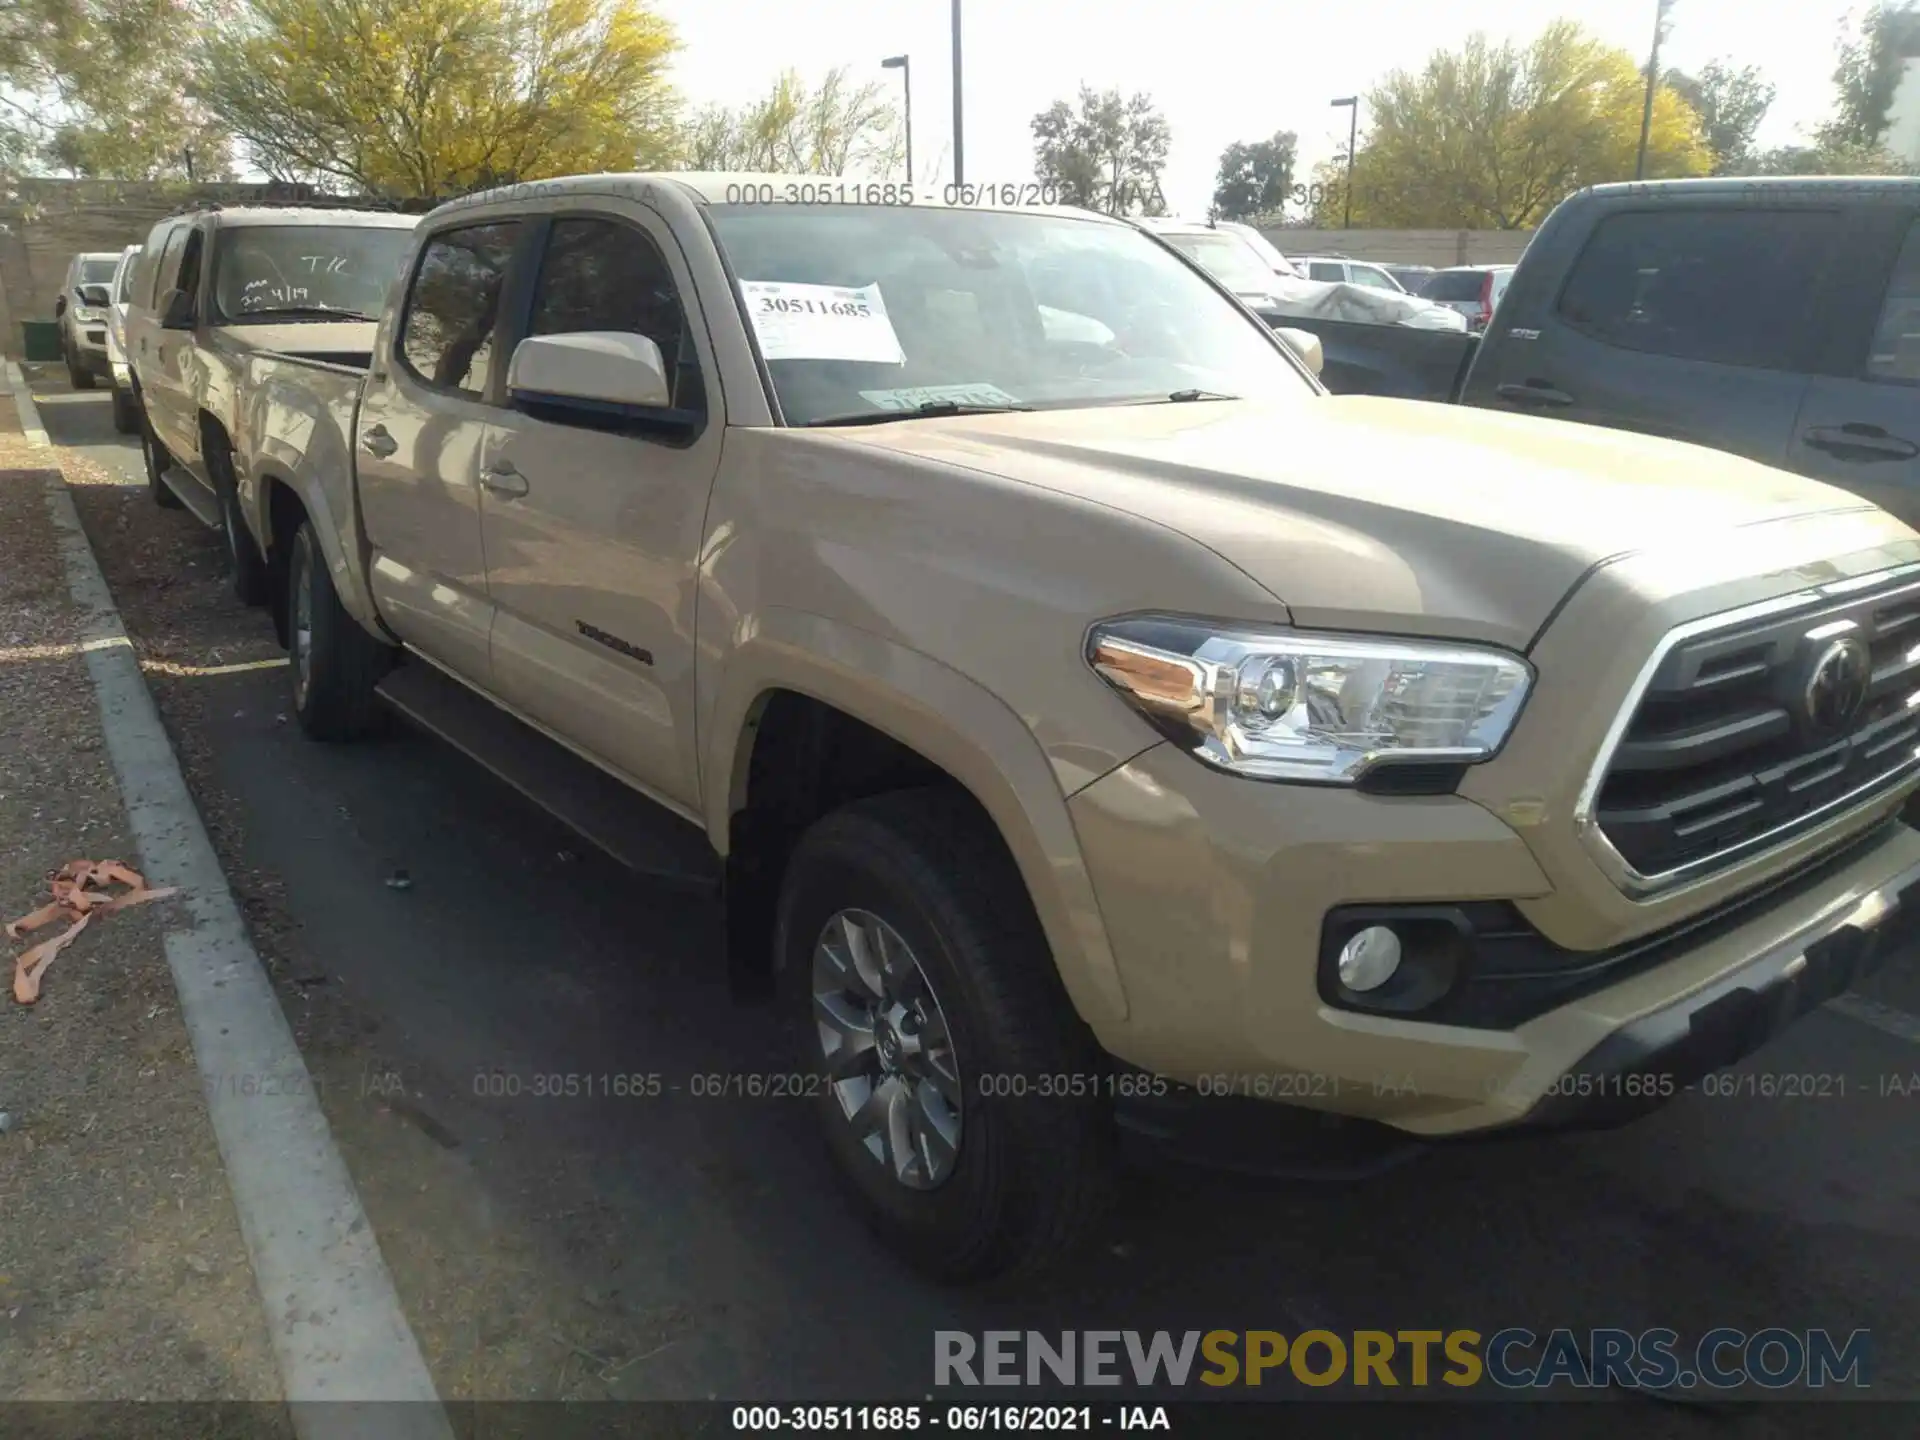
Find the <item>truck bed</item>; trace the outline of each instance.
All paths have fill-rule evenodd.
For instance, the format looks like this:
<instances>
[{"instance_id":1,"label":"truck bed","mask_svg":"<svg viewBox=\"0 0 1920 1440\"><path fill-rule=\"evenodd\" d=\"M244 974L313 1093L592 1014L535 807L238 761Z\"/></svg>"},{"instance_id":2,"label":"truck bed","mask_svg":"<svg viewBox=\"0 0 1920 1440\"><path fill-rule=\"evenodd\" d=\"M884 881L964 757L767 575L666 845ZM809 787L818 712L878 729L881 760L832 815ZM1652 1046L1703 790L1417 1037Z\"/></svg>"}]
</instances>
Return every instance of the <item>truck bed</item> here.
<instances>
[{"instance_id":1,"label":"truck bed","mask_svg":"<svg viewBox=\"0 0 1920 1440\"><path fill-rule=\"evenodd\" d=\"M1480 340L1474 334L1322 319L1317 317L1288 317L1284 325L1315 334L1321 341L1324 359L1321 380L1334 394L1365 394L1444 402L1457 401Z\"/></svg>"}]
</instances>

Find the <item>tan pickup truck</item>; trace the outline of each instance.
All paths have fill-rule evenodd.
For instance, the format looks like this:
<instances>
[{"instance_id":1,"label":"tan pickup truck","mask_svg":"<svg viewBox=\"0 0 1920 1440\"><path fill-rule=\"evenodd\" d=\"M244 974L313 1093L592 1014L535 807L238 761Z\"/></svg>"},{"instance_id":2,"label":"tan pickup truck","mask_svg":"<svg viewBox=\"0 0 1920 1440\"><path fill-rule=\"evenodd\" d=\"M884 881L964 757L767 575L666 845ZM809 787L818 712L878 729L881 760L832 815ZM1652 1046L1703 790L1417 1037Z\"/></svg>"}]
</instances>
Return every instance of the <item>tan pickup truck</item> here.
<instances>
[{"instance_id":1,"label":"tan pickup truck","mask_svg":"<svg viewBox=\"0 0 1920 1440\"><path fill-rule=\"evenodd\" d=\"M967 1280L1035 1265L1081 1233L1105 1196L1119 1137L1180 1139L1306 1115L1316 1130L1417 1142L1622 1121L1727 1065L1909 944L1920 841L1897 817L1920 775L1920 536L1849 494L1707 449L1524 417L1323 392L1305 362L1199 268L1138 227L1081 212L946 205L890 187L774 176L590 176L488 193L426 216L367 369L255 355L242 388L237 494L272 579L299 723L320 740L363 734L390 705L445 736L639 868L720 883L732 976L766 981L792 1021L794 1054L754 1084L817 1111L832 1158L877 1231L932 1273Z\"/></svg>"}]
</instances>

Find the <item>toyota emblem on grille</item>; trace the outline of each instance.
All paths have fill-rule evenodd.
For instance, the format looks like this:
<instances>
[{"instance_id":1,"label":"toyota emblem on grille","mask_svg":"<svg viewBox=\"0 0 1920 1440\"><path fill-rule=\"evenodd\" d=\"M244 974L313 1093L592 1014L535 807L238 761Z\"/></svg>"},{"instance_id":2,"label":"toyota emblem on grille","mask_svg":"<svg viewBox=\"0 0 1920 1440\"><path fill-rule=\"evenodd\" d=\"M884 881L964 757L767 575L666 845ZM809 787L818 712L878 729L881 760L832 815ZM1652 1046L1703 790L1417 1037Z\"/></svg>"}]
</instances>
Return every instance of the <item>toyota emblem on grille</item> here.
<instances>
[{"instance_id":1,"label":"toyota emblem on grille","mask_svg":"<svg viewBox=\"0 0 1920 1440\"><path fill-rule=\"evenodd\" d=\"M1803 716L1813 730L1824 735L1840 732L1852 724L1863 707L1871 679L1871 654L1864 642L1853 636L1845 636L1834 640L1821 652L1810 670L1802 699Z\"/></svg>"}]
</instances>

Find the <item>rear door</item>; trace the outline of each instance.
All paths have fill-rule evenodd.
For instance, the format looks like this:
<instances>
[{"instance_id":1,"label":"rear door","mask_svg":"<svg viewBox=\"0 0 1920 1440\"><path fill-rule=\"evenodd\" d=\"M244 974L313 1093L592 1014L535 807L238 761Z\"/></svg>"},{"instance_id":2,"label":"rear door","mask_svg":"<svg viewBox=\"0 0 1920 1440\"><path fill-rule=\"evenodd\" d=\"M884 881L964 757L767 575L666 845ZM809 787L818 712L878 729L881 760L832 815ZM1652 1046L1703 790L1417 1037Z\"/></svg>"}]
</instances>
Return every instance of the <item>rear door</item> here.
<instances>
[{"instance_id":1,"label":"rear door","mask_svg":"<svg viewBox=\"0 0 1920 1440\"><path fill-rule=\"evenodd\" d=\"M489 641L494 612L488 593L479 514L478 456L489 422L498 418L505 362L496 332L524 221L500 218L440 229L420 249L407 285L393 345L373 359L353 435L356 487L372 555L371 582L383 616L400 637L470 681L486 688L491 678Z\"/></svg>"},{"instance_id":2,"label":"rear door","mask_svg":"<svg viewBox=\"0 0 1920 1440\"><path fill-rule=\"evenodd\" d=\"M1707 445L1775 465L1785 460L1811 363L1822 342L1822 298L1831 257L1843 243L1843 214L1835 209L1678 204L1604 214L1581 246L1556 297L1530 295L1527 315L1506 306L1496 341L1472 376L1470 403L1592 423Z\"/></svg>"},{"instance_id":3,"label":"rear door","mask_svg":"<svg viewBox=\"0 0 1920 1440\"><path fill-rule=\"evenodd\" d=\"M197 299L206 243L202 225L182 225L168 240L158 275L153 323L141 337L141 373L144 407L157 438L176 458L189 461L197 458L199 447L197 416L191 388L191 369L196 332L193 328L167 330L160 325L165 299L171 290L182 289Z\"/></svg>"},{"instance_id":4,"label":"rear door","mask_svg":"<svg viewBox=\"0 0 1920 1440\"><path fill-rule=\"evenodd\" d=\"M1858 263L1851 269L1859 292L1843 294L1834 306L1835 363L1810 378L1793 435L1787 463L1797 471L1844 487L1894 513L1910 525L1920 526L1920 216L1903 207L1867 213L1851 230Z\"/></svg>"},{"instance_id":5,"label":"rear door","mask_svg":"<svg viewBox=\"0 0 1920 1440\"><path fill-rule=\"evenodd\" d=\"M685 424L670 430L573 413L506 411L489 426L481 467L483 530L491 595L497 609L491 649L499 696L660 798L689 811L697 806L693 627L697 561L708 496L718 466L724 423L704 377L717 374L685 261L667 225L637 205L624 213L557 213L551 218L527 313L528 337L605 330L643 335L658 344L671 379L673 408Z\"/></svg>"}]
</instances>

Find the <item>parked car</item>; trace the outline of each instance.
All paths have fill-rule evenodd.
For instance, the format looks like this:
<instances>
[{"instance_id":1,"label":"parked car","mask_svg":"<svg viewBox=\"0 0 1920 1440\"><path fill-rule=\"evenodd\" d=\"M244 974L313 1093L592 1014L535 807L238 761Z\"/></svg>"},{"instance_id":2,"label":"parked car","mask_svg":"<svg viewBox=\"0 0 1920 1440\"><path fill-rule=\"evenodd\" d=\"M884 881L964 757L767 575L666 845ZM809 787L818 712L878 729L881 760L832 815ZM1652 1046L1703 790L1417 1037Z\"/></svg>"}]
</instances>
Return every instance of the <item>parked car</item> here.
<instances>
[{"instance_id":1,"label":"parked car","mask_svg":"<svg viewBox=\"0 0 1920 1440\"><path fill-rule=\"evenodd\" d=\"M1424 265L1410 265L1389 264L1382 266L1406 293L1418 296L1426 282L1437 272L1436 267Z\"/></svg>"},{"instance_id":2,"label":"parked car","mask_svg":"<svg viewBox=\"0 0 1920 1440\"><path fill-rule=\"evenodd\" d=\"M109 375L106 334L107 313L111 302L110 284L121 254L117 252L85 252L72 257L55 303L55 319L59 327L64 361L72 385L77 389L92 389L97 378Z\"/></svg>"},{"instance_id":3,"label":"parked car","mask_svg":"<svg viewBox=\"0 0 1920 1440\"><path fill-rule=\"evenodd\" d=\"M114 428L119 434L135 434L138 429L138 408L134 400L132 374L125 350L125 319L141 246L133 245L123 251L110 283L111 304L108 311L107 342Z\"/></svg>"},{"instance_id":4,"label":"parked car","mask_svg":"<svg viewBox=\"0 0 1920 1440\"><path fill-rule=\"evenodd\" d=\"M1830 481L1920 526L1920 178L1709 179L1595 187L1565 200L1536 233L1501 300L1497 322L1483 337L1427 336L1414 341L1378 327L1333 326L1293 317L1288 323L1322 336L1328 385L1337 391L1394 394L1553 417L1694 442Z\"/></svg>"},{"instance_id":5,"label":"parked car","mask_svg":"<svg viewBox=\"0 0 1920 1440\"><path fill-rule=\"evenodd\" d=\"M1421 297L1446 306L1467 317L1469 330L1478 333L1486 329L1510 283L1516 267L1512 265L1478 265L1453 267L1437 271L1425 281L1418 293Z\"/></svg>"},{"instance_id":6,"label":"parked car","mask_svg":"<svg viewBox=\"0 0 1920 1440\"><path fill-rule=\"evenodd\" d=\"M237 508L270 574L296 721L317 741L365 735L389 705L453 741L641 870L719 884L729 975L770 985L793 1036L782 1089L812 1108L832 1161L873 1228L921 1266L950 1281L1000 1274L1064 1254L1108 1195L1121 1134L1173 1144L1211 1122L1258 1151L1269 1117L1323 1111L1324 1131L1392 1143L1618 1122L1658 1106L1915 942L1920 836L1893 817L1920 779L1909 618L1920 611L1920 536L1880 510L1779 469L1645 436L1368 397L1332 397L1221 284L1134 225L1085 212L964 206L744 203L791 192L788 176L589 176L474 195L425 216L371 350L357 365L252 351L244 371ZM1099 326L1064 335L1041 307Z\"/></svg>"},{"instance_id":7,"label":"parked car","mask_svg":"<svg viewBox=\"0 0 1920 1440\"><path fill-rule=\"evenodd\" d=\"M1274 297L1290 278L1282 275L1244 236L1227 227L1202 221L1189 221L1159 217L1142 217L1135 222L1199 265L1268 322L1276 326L1284 322Z\"/></svg>"},{"instance_id":8,"label":"parked car","mask_svg":"<svg viewBox=\"0 0 1920 1440\"><path fill-rule=\"evenodd\" d=\"M125 328L147 476L154 499L163 506L185 505L204 523L225 533L236 593L250 604L265 600L265 575L234 514L233 438L241 367L258 350L284 351L332 362L367 363L379 310L402 261L416 217L382 212L262 207L227 209L211 205L160 220L144 242L146 262L136 267Z\"/></svg>"},{"instance_id":9,"label":"parked car","mask_svg":"<svg viewBox=\"0 0 1920 1440\"><path fill-rule=\"evenodd\" d=\"M1307 256L1292 258L1296 271L1311 279L1329 282L1357 284L1404 293L1404 288L1383 265L1343 257Z\"/></svg>"},{"instance_id":10,"label":"parked car","mask_svg":"<svg viewBox=\"0 0 1920 1440\"><path fill-rule=\"evenodd\" d=\"M1278 274L1287 278L1299 279L1307 278L1261 231L1250 225L1241 222L1217 221L1217 228L1239 236Z\"/></svg>"}]
</instances>

